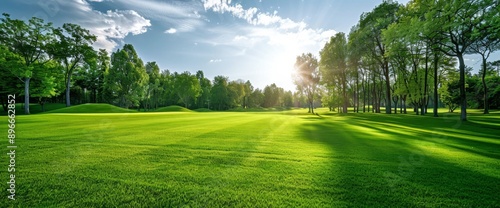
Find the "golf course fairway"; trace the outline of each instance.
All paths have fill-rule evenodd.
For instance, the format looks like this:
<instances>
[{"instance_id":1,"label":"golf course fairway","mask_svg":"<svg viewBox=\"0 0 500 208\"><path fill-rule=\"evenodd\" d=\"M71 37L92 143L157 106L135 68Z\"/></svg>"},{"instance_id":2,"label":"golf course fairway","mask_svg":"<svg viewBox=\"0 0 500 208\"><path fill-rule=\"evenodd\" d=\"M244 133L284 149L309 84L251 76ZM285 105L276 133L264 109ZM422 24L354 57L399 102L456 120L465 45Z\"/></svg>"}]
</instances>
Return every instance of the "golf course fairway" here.
<instances>
[{"instance_id":1,"label":"golf course fairway","mask_svg":"<svg viewBox=\"0 0 500 208\"><path fill-rule=\"evenodd\" d=\"M443 114L439 117L408 115L387 115L366 113L341 115L321 109L319 115L306 114L304 109L278 112L168 112L128 113L48 113L16 117L16 202L1 200L0 208L8 204L23 207L404 207L492 207L500 205L500 113L471 115L468 122L459 122L456 114ZM0 122L2 131L6 131L7 122L5 117ZM8 180L7 171L2 171L2 178ZM3 160L7 168L8 160ZM8 145L4 138L4 146Z\"/></svg>"}]
</instances>

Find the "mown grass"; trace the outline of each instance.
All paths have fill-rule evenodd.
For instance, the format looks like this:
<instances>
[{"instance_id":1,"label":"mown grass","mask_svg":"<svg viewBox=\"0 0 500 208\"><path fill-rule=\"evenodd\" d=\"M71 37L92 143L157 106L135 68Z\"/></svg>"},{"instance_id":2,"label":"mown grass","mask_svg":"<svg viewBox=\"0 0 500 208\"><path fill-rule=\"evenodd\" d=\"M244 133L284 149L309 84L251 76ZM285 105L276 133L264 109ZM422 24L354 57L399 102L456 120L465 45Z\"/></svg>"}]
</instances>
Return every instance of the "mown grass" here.
<instances>
[{"instance_id":1,"label":"mown grass","mask_svg":"<svg viewBox=\"0 0 500 208\"><path fill-rule=\"evenodd\" d=\"M17 199L14 203L6 199L0 200L0 207L14 206L27 207L328 207L494 207L500 205L500 115L496 113L491 115L471 114L467 123L459 122L455 114L441 114L440 119L428 116L369 114L332 114L323 109L318 109L319 116L306 114L304 109L279 112L219 112L203 113L193 112L86 114L43 114L17 117L16 194ZM1 119L0 125L6 133L6 119ZM9 179L5 167L1 178ZM7 139L1 143L7 147ZM7 160L2 163L7 168Z\"/></svg>"}]
</instances>

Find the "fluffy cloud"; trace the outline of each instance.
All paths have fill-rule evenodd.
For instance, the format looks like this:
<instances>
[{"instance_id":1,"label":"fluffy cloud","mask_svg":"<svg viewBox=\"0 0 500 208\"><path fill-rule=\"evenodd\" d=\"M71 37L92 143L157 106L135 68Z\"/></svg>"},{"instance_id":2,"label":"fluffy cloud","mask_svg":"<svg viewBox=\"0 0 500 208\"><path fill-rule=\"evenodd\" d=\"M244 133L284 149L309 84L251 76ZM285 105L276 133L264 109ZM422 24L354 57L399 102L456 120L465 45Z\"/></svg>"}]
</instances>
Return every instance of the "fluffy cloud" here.
<instances>
[{"instance_id":1,"label":"fluffy cloud","mask_svg":"<svg viewBox=\"0 0 500 208\"><path fill-rule=\"evenodd\" d=\"M173 34L177 32L178 31L174 28L171 28L167 30L163 33L172 34Z\"/></svg>"},{"instance_id":2,"label":"fluffy cloud","mask_svg":"<svg viewBox=\"0 0 500 208\"><path fill-rule=\"evenodd\" d=\"M116 2L128 8L132 8L147 17L155 20L159 20L160 23L172 28L176 28L176 32L190 32L204 25L205 21L204 21L202 16L198 13L199 7L189 1L185 2L179 1L162 1L142 0L139 2L127 0L113 0Z\"/></svg>"},{"instance_id":3,"label":"fluffy cloud","mask_svg":"<svg viewBox=\"0 0 500 208\"><path fill-rule=\"evenodd\" d=\"M274 11L272 14L259 12L258 8L252 7L248 9L244 9L241 4L237 4L231 5L231 0L203 0L203 5L206 10L211 10L214 12L223 13L227 12L238 18L246 20L249 23L253 25L260 25L265 26L274 25L278 25L278 28L286 30L291 29L304 29L307 25L303 22L295 22L287 18L283 18L277 15L277 11Z\"/></svg>"},{"instance_id":4,"label":"fluffy cloud","mask_svg":"<svg viewBox=\"0 0 500 208\"><path fill-rule=\"evenodd\" d=\"M259 41L265 41L270 45L286 46L289 45L306 49L319 50L330 37L334 35L337 32L333 30L315 29L309 28L305 22L301 21L297 22L290 19L279 16L277 11L270 13L266 13L260 12L257 8L253 7L246 9L245 10L241 4L232 4L230 0L203 0L203 5L205 10L220 13L228 13L238 18L245 20L249 25L240 31L236 31L232 39L234 44L242 44L242 42L251 42L253 44ZM219 39L212 44L216 45L227 41ZM241 35L242 32L246 35Z\"/></svg>"},{"instance_id":5,"label":"fluffy cloud","mask_svg":"<svg viewBox=\"0 0 500 208\"><path fill-rule=\"evenodd\" d=\"M55 0L50 2L50 5L46 4L47 8L51 8L51 10L46 9L47 15L55 19L52 21L57 24L61 24L69 20L72 22L78 24L87 29L95 35L97 36L97 40L94 44L94 47L99 48L103 48L111 52L128 34L137 35L147 32L147 30L151 25L150 21L142 16L134 10L109 10L105 12L94 10L88 2L84 0L73 1L59 0ZM39 5L43 8L44 5Z\"/></svg>"},{"instance_id":6,"label":"fluffy cloud","mask_svg":"<svg viewBox=\"0 0 500 208\"><path fill-rule=\"evenodd\" d=\"M222 62L222 60L220 59L212 59L208 61L210 62L208 63L215 63Z\"/></svg>"},{"instance_id":7,"label":"fluffy cloud","mask_svg":"<svg viewBox=\"0 0 500 208\"><path fill-rule=\"evenodd\" d=\"M110 51L114 49L117 45L116 39L120 40L125 38L128 34L136 35L141 34L146 32L148 27L151 26L150 21L146 19L133 10L128 10L122 11L118 10L112 11L108 10L105 14L98 11L93 10L92 13L94 13L94 23L88 23L82 22L82 26L86 27L92 32L99 37L94 45L99 48L104 48Z\"/></svg>"}]
</instances>

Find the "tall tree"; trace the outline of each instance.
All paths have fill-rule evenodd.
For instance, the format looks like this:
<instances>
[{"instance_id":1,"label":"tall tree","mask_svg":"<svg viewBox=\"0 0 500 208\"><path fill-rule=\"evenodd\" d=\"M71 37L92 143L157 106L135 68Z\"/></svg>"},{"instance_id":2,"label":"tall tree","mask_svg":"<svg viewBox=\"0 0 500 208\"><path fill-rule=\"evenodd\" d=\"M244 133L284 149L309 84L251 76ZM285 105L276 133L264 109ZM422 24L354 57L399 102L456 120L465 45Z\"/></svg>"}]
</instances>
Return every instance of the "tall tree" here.
<instances>
[{"instance_id":1,"label":"tall tree","mask_svg":"<svg viewBox=\"0 0 500 208\"><path fill-rule=\"evenodd\" d=\"M477 36L478 31L481 31L483 24L492 25L490 31L499 31L500 24L490 24L497 20L488 18L488 13L483 11L498 12L498 1L492 0L459 0L453 1L439 0L435 1L427 0L422 0L421 5L427 10L424 30L428 33L433 33L441 39L435 42L439 44L439 49L447 55L457 57L459 61L459 77L461 108L461 113L460 120L467 121L467 116L466 112L467 104L465 85L465 67L464 56L473 44L480 40L480 36Z\"/></svg>"},{"instance_id":2,"label":"tall tree","mask_svg":"<svg viewBox=\"0 0 500 208\"><path fill-rule=\"evenodd\" d=\"M386 114L391 114L391 91L390 74L389 59L385 56L386 50L386 46L383 41L382 34L382 30L388 27L392 23L396 21L397 13L400 6L397 2L385 1L383 3L374 8L371 12L365 13L362 15L360 20L359 25L361 32L359 38L366 40L366 48L370 51L369 55L373 57L379 64L385 81Z\"/></svg>"},{"instance_id":3,"label":"tall tree","mask_svg":"<svg viewBox=\"0 0 500 208\"><path fill-rule=\"evenodd\" d=\"M201 88L198 80L195 75L190 75L192 74L187 71L177 75L175 78L174 85L176 92L177 96L178 96L181 103L183 103L186 108L188 108L190 104L191 100L195 100L200 94L201 92Z\"/></svg>"},{"instance_id":4,"label":"tall tree","mask_svg":"<svg viewBox=\"0 0 500 208\"><path fill-rule=\"evenodd\" d=\"M211 97L210 102L214 109L219 110L225 110L229 108L230 103L228 89L228 77L221 76L218 76L214 77L213 85L211 91Z\"/></svg>"},{"instance_id":5,"label":"tall tree","mask_svg":"<svg viewBox=\"0 0 500 208\"><path fill-rule=\"evenodd\" d=\"M127 108L139 106L140 101L143 99L147 89L147 85L149 78L144 66L143 62L138 56L133 46L129 44L125 44L121 50L119 49L111 55L111 67L105 78L105 89L110 96L111 102L119 106Z\"/></svg>"},{"instance_id":6,"label":"tall tree","mask_svg":"<svg viewBox=\"0 0 500 208\"><path fill-rule=\"evenodd\" d=\"M212 86L211 81L205 77L203 71L200 70L196 72L196 76L199 82L201 91L200 95L197 99L197 104L199 108L209 108L208 103L210 99L211 90Z\"/></svg>"},{"instance_id":7,"label":"tall tree","mask_svg":"<svg viewBox=\"0 0 500 208\"><path fill-rule=\"evenodd\" d=\"M53 37L51 33L53 30L52 23L45 23L41 18L32 17L27 23L18 19L11 19L9 14L4 13L1 19L0 30L0 43L6 46L11 51L21 57L23 61L23 66L9 69L16 76L23 80L24 84L24 108L25 114L29 114L30 86L30 81L34 75L36 70L47 69L44 67L34 67L35 64L44 64L50 60L50 58L47 54L46 46L53 41Z\"/></svg>"},{"instance_id":8,"label":"tall tree","mask_svg":"<svg viewBox=\"0 0 500 208\"><path fill-rule=\"evenodd\" d=\"M61 28L54 29L54 33L58 40L51 48L51 53L53 53L55 59L59 60L65 69L66 97L66 106L71 106L70 97L71 77L77 66L82 64L86 59L91 59L96 56L95 52L92 47L92 45L96 40L96 36L92 34L87 30L76 24L69 23L65 23Z\"/></svg>"},{"instance_id":9,"label":"tall tree","mask_svg":"<svg viewBox=\"0 0 500 208\"><path fill-rule=\"evenodd\" d=\"M347 40L344 33L340 32L330 39L330 40L320 52L321 57L320 62L320 70L323 78L328 87L332 87L338 83L341 92L342 98L342 103L343 113L347 113L347 111L349 100L347 94L347 81L348 69L347 65L348 59L348 49Z\"/></svg>"},{"instance_id":10,"label":"tall tree","mask_svg":"<svg viewBox=\"0 0 500 208\"><path fill-rule=\"evenodd\" d=\"M495 21L494 19L500 18L499 13L489 10L495 9L494 7L484 7L480 14L485 15L485 20L481 22L481 24L475 32L474 36L477 37L477 41L470 45L470 53L476 53L481 55L482 65L481 69L482 73L481 79L483 87L484 95L484 109L483 114L489 114L488 91L488 87L485 79L487 72L487 60L491 54L491 53L500 49L500 34L499 27L494 27L489 24ZM497 1L496 9L499 9L498 4Z\"/></svg>"},{"instance_id":11,"label":"tall tree","mask_svg":"<svg viewBox=\"0 0 500 208\"><path fill-rule=\"evenodd\" d=\"M160 87L160 71L159 66L155 63L157 62L147 62L145 66L146 71L148 75L149 79L147 90L144 102L143 102L145 110L149 110L151 108L156 109L158 106L158 99L160 92L161 88Z\"/></svg>"},{"instance_id":12,"label":"tall tree","mask_svg":"<svg viewBox=\"0 0 500 208\"><path fill-rule=\"evenodd\" d=\"M45 64L37 64L33 66L38 67L43 67L46 69L38 70L34 70L35 73L32 80L31 89L31 96L37 98L39 104L40 104L42 111L45 111L44 107L45 99L55 96L59 95L63 90L64 83L62 81L62 68L60 64L55 61L50 61Z\"/></svg>"},{"instance_id":13,"label":"tall tree","mask_svg":"<svg viewBox=\"0 0 500 208\"><path fill-rule=\"evenodd\" d=\"M296 73L295 77L294 82L298 89L306 95L309 109L309 113L314 113L314 108L313 104L316 94L317 87L320 81L319 65L318 60L310 53L306 53L308 54L303 54L297 57L295 65Z\"/></svg>"}]
</instances>

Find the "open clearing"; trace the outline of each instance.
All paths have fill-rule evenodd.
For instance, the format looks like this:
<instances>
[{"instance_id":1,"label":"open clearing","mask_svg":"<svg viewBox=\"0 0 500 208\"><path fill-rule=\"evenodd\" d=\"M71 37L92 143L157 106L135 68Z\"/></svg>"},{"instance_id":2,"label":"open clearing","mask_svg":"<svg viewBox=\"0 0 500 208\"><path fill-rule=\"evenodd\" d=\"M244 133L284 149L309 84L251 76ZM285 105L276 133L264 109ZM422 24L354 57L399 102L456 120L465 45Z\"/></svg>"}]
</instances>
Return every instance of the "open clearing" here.
<instances>
[{"instance_id":1,"label":"open clearing","mask_svg":"<svg viewBox=\"0 0 500 208\"><path fill-rule=\"evenodd\" d=\"M500 205L500 114L469 116L470 122L460 123L457 117L445 113L439 118L410 115L357 114L339 115L320 110L320 116L303 114L304 109L280 112L204 112L111 113L107 114L87 113L72 114L66 113L41 114L17 117L16 198L14 205L25 207L163 207L167 206L214 207L337 207L368 206L375 207L454 206L491 207ZM7 124L6 117L0 121L1 131L6 132ZM0 200L0 207L5 207L8 200ZM2 179L8 179L7 171L2 171ZM2 144L8 146L5 138Z\"/></svg>"}]
</instances>

